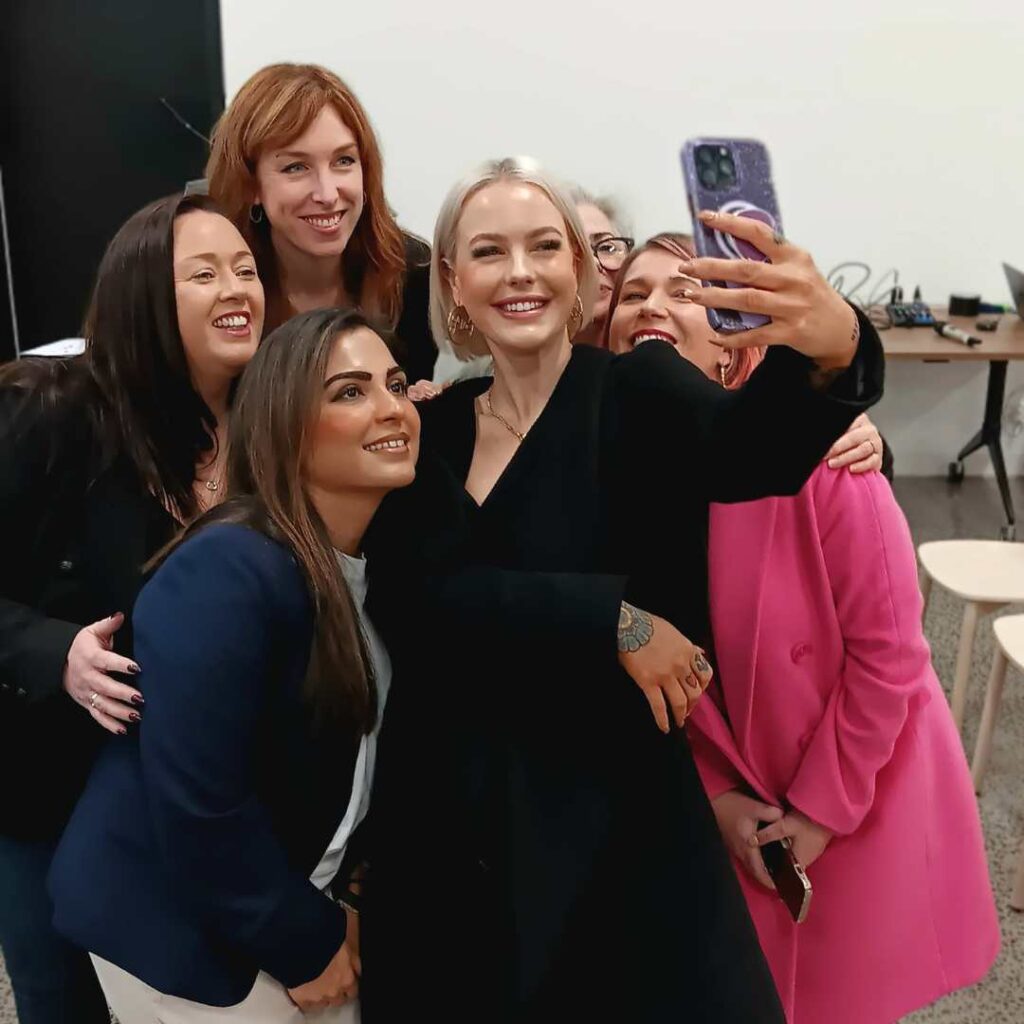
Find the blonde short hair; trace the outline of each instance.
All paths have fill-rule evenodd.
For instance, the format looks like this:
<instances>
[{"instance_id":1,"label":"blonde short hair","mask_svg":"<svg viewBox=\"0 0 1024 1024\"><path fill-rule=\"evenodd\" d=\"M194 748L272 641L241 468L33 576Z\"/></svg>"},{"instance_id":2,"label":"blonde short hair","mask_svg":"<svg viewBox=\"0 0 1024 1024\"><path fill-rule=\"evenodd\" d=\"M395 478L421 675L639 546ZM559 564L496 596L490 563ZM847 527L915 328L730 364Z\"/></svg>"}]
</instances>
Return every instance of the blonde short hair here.
<instances>
[{"instance_id":1,"label":"blonde short hair","mask_svg":"<svg viewBox=\"0 0 1024 1024\"><path fill-rule=\"evenodd\" d=\"M536 161L528 157L509 157L486 162L454 185L443 202L435 228L430 274L430 321L433 336L440 350L449 350L464 362L488 352L485 340L479 331L474 331L468 345L459 344L448 335L448 318L454 304L449 283L443 269L443 262L452 263L458 222L466 202L481 189L490 184L503 180L524 182L540 189L554 205L564 219L570 244L577 262L577 288L583 307L583 325L589 322L598 289L597 273L576 207L565 187L544 171Z\"/></svg>"}]
</instances>

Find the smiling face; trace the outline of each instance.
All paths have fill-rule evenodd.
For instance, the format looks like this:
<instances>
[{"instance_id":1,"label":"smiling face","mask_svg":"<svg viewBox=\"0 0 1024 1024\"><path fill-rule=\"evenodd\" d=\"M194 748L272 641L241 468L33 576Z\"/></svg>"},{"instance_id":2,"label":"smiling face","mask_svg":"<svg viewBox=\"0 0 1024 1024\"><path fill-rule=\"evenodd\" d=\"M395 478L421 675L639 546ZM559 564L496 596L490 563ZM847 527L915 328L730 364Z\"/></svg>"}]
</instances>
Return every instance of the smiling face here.
<instances>
[{"instance_id":1,"label":"smiling face","mask_svg":"<svg viewBox=\"0 0 1024 1024\"><path fill-rule=\"evenodd\" d=\"M480 189L467 200L458 221L453 258L448 273L454 302L464 307L478 330L496 347L515 353L525 353L565 341L567 324L577 295L576 257L571 246L565 220L543 190L531 184L503 178Z\"/></svg>"},{"instance_id":2,"label":"smiling face","mask_svg":"<svg viewBox=\"0 0 1024 1024\"><path fill-rule=\"evenodd\" d=\"M664 249L653 247L638 255L624 272L618 304L611 313L609 332L609 347L616 352L626 352L647 340L660 339L673 345L680 354L695 364L709 377L717 379L719 361L728 362L727 354L711 340L714 336L708 322L704 308L687 299L683 293L689 287L699 287L699 282L679 274L680 258Z\"/></svg>"},{"instance_id":3,"label":"smiling face","mask_svg":"<svg viewBox=\"0 0 1024 1024\"><path fill-rule=\"evenodd\" d=\"M336 338L326 367L320 410L309 439L304 471L310 491L334 495L362 493L383 494L412 482L419 448L420 423L417 411L406 395L408 381L383 340L367 327L355 327Z\"/></svg>"},{"instance_id":4,"label":"smiling face","mask_svg":"<svg viewBox=\"0 0 1024 1024\"><path fill-rule=\"evenodd\" d=\"M263 289L257 276L253 255L235 226L220 214L195 209L178 217L174 224L174 281L179 332L193 380L199 377L216 380L237 376L254 354L262 332L264 308Z\"/></svg>"},{"instance_id":5,"label":"smiling face","mask_svg":"<svg viewBox=\"0 0 1024 1024\"><path fill-rule=\"evenodd\" d=\"M343 253L362 213L364 202L363 172L355 136L333 106L323 107L306 131L286 144L266 148L258 157L256 168L257 193L254 200L263 207L275 249L295 252L314 257L337 257Z\"/></svg>"},{"instance_id":6,"label":"smiling face","mask_svg":"<svg viewBox=\"0 0 1024 1024\"><path fill-rule=\"evenodd\" d=\"M590 203L580 203L577 208L587 240L593 246L604 239L615 237L620 233L605 213L598 207ZM593 311L593 321L598 325L603 324L607 316L614 280L613 276L593 257L597 271L599 288Z\"/></svg>"}]
</instances>

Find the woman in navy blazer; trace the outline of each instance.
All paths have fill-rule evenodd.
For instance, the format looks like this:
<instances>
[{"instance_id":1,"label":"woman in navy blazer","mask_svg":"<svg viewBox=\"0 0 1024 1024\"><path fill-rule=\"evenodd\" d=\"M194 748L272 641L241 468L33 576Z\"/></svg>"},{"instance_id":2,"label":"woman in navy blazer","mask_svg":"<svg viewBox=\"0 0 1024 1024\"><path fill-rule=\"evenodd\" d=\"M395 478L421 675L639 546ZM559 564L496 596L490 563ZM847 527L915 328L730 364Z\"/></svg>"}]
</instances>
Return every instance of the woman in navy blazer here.
<instances>
[{"instance_id":1,"label":"woman in navy blazer","mask_svg":"<svg viewBox=\"0 0 1024 1024\"><path fill-rule=\"evenodd\" d=\"M135 647L147 711L136 735L104 749L58 849L50 878L57 930L90 951L109 1002L123 1024L202 1020L230 1020L292 1022L309 1010L338 1007L323 1020L354 1020L359 962L355 918L326 893L343 893L353 857L350 837L367 809L377 730L391 668L363 606L366 564L358 557L363 532L385 493L412 482L420 427L401 372L383 341L358 314L327 310L296 317L268 336L238 388L229 435L229 501L191 530L142 590L134 614Z\"/></svg>"}]
</instances>

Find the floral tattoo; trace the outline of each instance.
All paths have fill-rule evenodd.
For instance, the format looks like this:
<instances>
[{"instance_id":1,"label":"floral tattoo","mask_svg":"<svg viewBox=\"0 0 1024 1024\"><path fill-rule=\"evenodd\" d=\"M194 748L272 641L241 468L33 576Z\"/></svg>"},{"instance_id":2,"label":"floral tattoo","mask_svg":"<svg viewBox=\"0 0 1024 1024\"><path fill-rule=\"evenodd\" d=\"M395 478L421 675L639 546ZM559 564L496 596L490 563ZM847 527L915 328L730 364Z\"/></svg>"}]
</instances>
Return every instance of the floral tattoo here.
<instances>
[{"instance_id":1,"label":"floral tattoo","mask_svg":"<svg viewBox=\"0 0 1024 1024\"><path fill-rule=\"evenodd\" d=\"M634 653L649 643L653 636L654 629L653 620L648 613L625 602L621 604L617 638L618 652L629 653Z\"/></svg>"}]
</instances>

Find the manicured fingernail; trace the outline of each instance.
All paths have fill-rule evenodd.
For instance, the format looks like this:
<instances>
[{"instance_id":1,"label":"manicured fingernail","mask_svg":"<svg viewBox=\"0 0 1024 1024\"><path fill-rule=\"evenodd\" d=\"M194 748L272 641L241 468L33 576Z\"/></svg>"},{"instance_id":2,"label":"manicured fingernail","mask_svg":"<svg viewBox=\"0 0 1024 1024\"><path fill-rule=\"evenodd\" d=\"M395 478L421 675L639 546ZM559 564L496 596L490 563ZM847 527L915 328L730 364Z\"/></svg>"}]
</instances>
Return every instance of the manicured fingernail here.
<instances>
[{"instance_id":1,"label":"manicured fingernail","mask_svg":"<svg viewBox=\"0 0 1024 1024\"><path fill-rule=\"evenodd\" d=\"M131 662L128 667L128 671L132 674L139 674L141 671L140 665L139 667L137 663Z\"/></svg>"},{"instance_id":2,"label":"manicured fingernail","mask_svg":"<svg viewBox=\"0 0 1024 1024\"><path fill-rule=\"evenodd\" d=\"M688 288L683 290L683 296L688 299L693 297L698 293L694 290Z\"/></svg>"},{"instance_id":3,"label":"manicured fingernail","mask_svg":"<svg viewBox=\"0 0 1024 1024\"><path fill-rule=\"evenodd\" d=\"M701 210L698 216L700 220L705 221L709 221L714 219L717 215L715 211L707 210Z\"/></svg>"},{"instance_id":4,"label":"manicured fingernail","mask_svg":"<svg viewBox=\"0 0 1024 1024\"><path fill-rule=\"evenodd\" d=\"M837 460L836 458L832 458L828 460L828 466L831 468L836 468L836 464Z\"/></svg>"},{"instance_id":5,"label":"manicured fingernail","mask_svg":"<svg viewBox=\"0 0 1024 1024\"><path fill-rule=\"evenodd\" d=\"M131 702L138 706L144 705L145 701L141 694L133 694L130 698Z\"/></svg>"},{"instance_id":6,"label":"manicured fingernail","mask_svg":"<svg viewBox=\"0 0 1024 1024\"><path fill-rule=\"evenodd\" d=\"M122 735L126 735L127 731L128 730L124 727L119 727L118 730L118 734L124 736Z\"/></svg>"},{"instance_id":7,"label":"manicured fingernail","mask_svg":"<svg viewBox=\"0 0 1024 1024\"><path fill-rule=\"evenodd\" d=\"M129 719L134 722L137 722L141 720L141 715L137 712L132 711L129 715Z\"/></svg>"},{"instance_id":8,"label":"manicured fingernail","mask_svg":"<svg viewBox=\"0 0 1024 1024\"><path fill-rule=\"evenodd\" d=\"M748 843L751 847L755 847L755 848L759 846L759 841L756 834L749 837Z\"/></svg>"}]
</instances>

